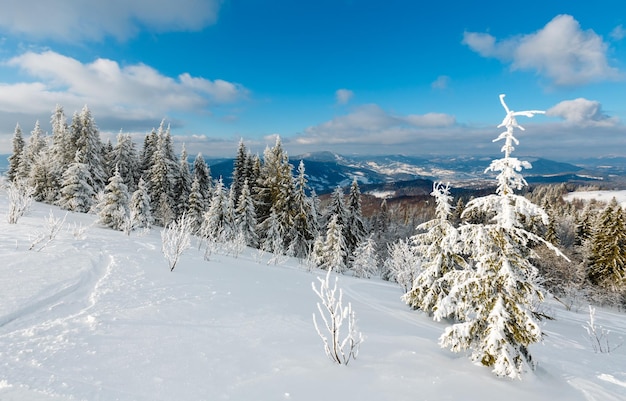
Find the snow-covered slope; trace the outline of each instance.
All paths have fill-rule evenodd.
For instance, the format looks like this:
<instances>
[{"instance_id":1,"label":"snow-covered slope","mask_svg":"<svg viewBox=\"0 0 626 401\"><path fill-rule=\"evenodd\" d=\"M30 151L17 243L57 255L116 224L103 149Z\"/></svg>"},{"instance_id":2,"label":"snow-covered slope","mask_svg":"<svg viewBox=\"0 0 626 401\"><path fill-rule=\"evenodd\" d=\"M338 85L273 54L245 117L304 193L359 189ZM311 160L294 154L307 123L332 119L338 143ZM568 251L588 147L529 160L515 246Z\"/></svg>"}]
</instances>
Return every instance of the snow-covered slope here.
<instances>
[{"instance_id":1,"label":"snow-covered slope","mask_svg":"<svg viewBox=\"0 0 626 401\"><path fill-rule=\"evenodd\" d=\"M520 381L497 379L485 368L471 364L467 357L438 348L437 340L445 325L409 309L400 301L401 289L393 283L340 276L339 285L344 291L344 302L352 302L360 328L366 338L358 358L348 366L333 365L324 354L322 344L313 327L312 318L317 299L310 285L321 272L309 272L295 260L271 266L252 249L235 258L215 254L208 263L196 248L188 250L172 273L160 252L159 230L143 234L126 235L93 225L93 215L68 214L65 226L56 239L40 251L27 250L37 232L44 232L44 219L50 211L61 217L66 213L47 205L35 204L31 213L12 226L0 215L0 400L377 400L579 400L618 401L626 398L626 346L610 354L595 354L584 336L585 309L569 313L556 304L547 305L558 320L545 322L546 342L531 349L539 367ZM626 335L626 315L599 309L596 315L598 323L611 330L611 339L618 344ZM6 194L0 191L0 214L7 210Z\"/></svg>"}]
</instances>

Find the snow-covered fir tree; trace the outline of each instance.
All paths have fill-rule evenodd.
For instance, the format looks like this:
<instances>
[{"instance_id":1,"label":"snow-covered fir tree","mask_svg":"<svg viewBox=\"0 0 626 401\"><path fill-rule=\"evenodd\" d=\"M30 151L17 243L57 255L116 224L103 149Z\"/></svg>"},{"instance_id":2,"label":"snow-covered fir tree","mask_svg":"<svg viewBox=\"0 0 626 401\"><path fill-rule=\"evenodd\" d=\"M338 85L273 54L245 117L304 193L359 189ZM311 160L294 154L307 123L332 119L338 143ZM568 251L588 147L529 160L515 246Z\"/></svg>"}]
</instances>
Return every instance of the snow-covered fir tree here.
<instances>
[{"instance_id":1,"label":"snow-covered fir tree","mask_svg":"<svg viewBox=\"0 0 626 401\"><path fill-rule=\"evenodd\" d=\"M462 248L461 239L456 228L451 224L452 210L451 204L452 198L448 185L435 182L431 194L435 198L436 206L436 218L419 225L416 229L418 233L411 238L416 253L421 261L421 268L419 274L413 282L410 290L404 295L403 300L415 309L420 309L425 312L431 314L449 291L449 284L444 277L451 271L468 268L464 259L460 254Z\"/></svg>"},{"instance_id":2,"label":"snow-covered fir tree","mask_svg":"<svg viewBox=\"0 0 626 401\"><path fill-rule=\"evenodd\" d=\"M140 156L140 167L142 176L148 177L149 173L152 168L154 159L154 155L158 148L158 143L159 141L157 131L153 128L150 133L145 136L143 145L142 150Z\"/></svg>"},{"instance_id":3,"label":"snow-covered fir tree","mask_svg":"<svg viewBox=\"0 0 626 401\"><path fill-rule=\"evenodd\" d=\"M154 221L151 210L151 201L146 182L140 177L137 188L132 194L129 205L129 210L132 228L135 229L139 228L144 229L150 229Z\"/></svg>"},{"instance_id":4,"label":"snow-covered fir tree","mask_svg":"<svg viewBox=\"0 0 626 401\"><path fill-rule=\"evenodd\" d=\"M194 177L189 195L186 214L191 221L191 223L193 234L198 234L202 224L204 212L207 210L207 203L202 194L200 188L200 183L197 177Z\"/></svg>"},{"instance_id":5,"label":"snow-covered fir tree","mask_svg":"<svg viewBox=\"0 0 626 401\"><path fill-rule=\"evenodd\" d=\"M292 166L289 162L288 154L284 151L280 137L277 137L274 147L267 147L264 152L264 157L256 187L255 188L255 204L257 208L257 217L263 226L268 226L264 222L273 211L277 216L285 247L291 240L288 235L293 224L293 218L292 199L295 186L292 174ZM261 240L265 232L261 232Z\"/></svg>"},{"instance_id":6,"label":"snow-covered fir tree","mask_svg":"<svg viewBox=\"0 0 626 401\"><path fill-rule=\"evenodd\" d=\"M152 202L152 213L155 219L155 223L164 226L175 219L176 205L176 196L174 192L174 186L179 167L175 157L171 148L171 139L169 130L164 128L164 122L162 122L157 134L157 148L153 154L151 167L147 177L149 192Z\"/></svg>"},{"instance_id":7,"label":"snow-covered fir tree","mask_svg":"<svg viewBox=\"0 0 626 401\"><path fill-rule=\"evenodd\" d=\"M130 218L129 205L129 196L128 189L118 169L116 169L104 190L104 197L98 205L98 223L112 229L121 231L128 226L128 222Z\"/></svg>"},{"instance_id":8,"label":"snow-covered fir tree","mask_svg":"<svg viewBox=\"0 0 626 401\"><path fill-rule=\"evenodd\" d=\"M421 269L421 262L419 256L410 242L410 240L401 238L393 242L388 245L388 257L385 261L384 266L384 274L388 280L397 282L402 288L405 293L410 290Z\"/></svg>"},{"instance_id":9,"label":"snow-covered fir tree","mask_svg":"<svg viewBox=\"0 0 626 401\"><path fill-rule=\"evenodd\" d=\"M326 229L331 219L336 216L337 220L337 224L339 224L343 227L346 223L347 213L345 202L343 189L341 187L337 186L330 195L330 199L324 213L325 218L324 225L324 229Z\"/></svg>"},{"instance_id":10,"label":"snow-covered fir tree","mask_svg":"<svg viewBox=\"0 0 626 401\"><path fill-rule=\"evenodd\" d=\"M245 145L242 138L239 142L237 152L235 159L233 163L233 172L232 183L234 192L234 196L236 200L235 208L236 206L241 194L244 182L250 178L247 176L248 170L248 164L249 154Z\"/></svg>"},{"instance_id":11,"label":"snow-covered fir tree","mask_svg":"<svg viewBox=\"0 0 626 401\"><path fill-rule=\"evenodd\" d=\"M117 169L124 182L128 189L129 193L133 193L137 188L138 181L141 175L139 159L135 146L130 135L120 132L117 137L117 141L111 152L109 162L113 169L113 173Z\"/></svg>"},{"instance_id":12,"label":"snow-covered fir tree","mask_svg":"<svg viewBox=\"0 0 626 401\"><path fill-rule=\"evenodd\" d=\"M192 177L190 171L188 159L188 154L184 144L183 145L180 157L178 169L174 178L174 185L173 189L175 205L175 212L176 216L181 216L188 208L188 204L192 181Z\"/></svg>"},{"instance_id":13,"label":"snow-covered fir tree","mask_svg":"<svg viewBox=\"0 0 626 401\"><path fill-rule=\"evenodd\" d=\"M306 178L304 162L300 161L298 168L298 176L295 182L295 189L292 206L294 215L293 223L289 237L291 238L291 245L295 257L306 258L313 244L314 240L318 234L316 226L314 222L316 218L313 213L311 202L306 193L308 189L307 178Z\"/></svg>"},{"instance_id":14,"label":"snow-covered fir tree","mask_svg":"<svg viewBox=\"0 0 626 401\"><path fill-rule=\"evenodd\" d=\"M18 123L15 128L12 140L12 153L8 159L9 164L6 176L9 181L14 182L18 176L18 171L20 163L21 158L25 147L25 141L24 141L21 128Z\"/></svg>"},{"instance_id":15,"label":"snow-covered fir tree","mask_svg":"<svg viewBox=\"0 0 626 401\"><path fill-rule=\"evenodd\" d=\"M517 115L531 117L541 111L527 111L517 112L509 110L502 94L499 98L507 114L499 127L507 128L496 140L505 140L502 150L504 158L493 161L487 170L498 172L496 194L474 199L468 203L464 215L475 210L495 215L491 221L485 224L465 224L458 229L464 241L463 253L468 256L471 269L453 270L443 276L449 284L449 294L434 306L434 319L440 319L447 316L455 316L461 321L446 328L440 339L441 346L457 352L471 348L471 357L473 361L492 368L496 375L518 378L527 367L533 368L534 364L529 349L531 344L541 341L542 331L534 310L544 297L537 270L528 259L533 255L532 244L542 243L559 254L557 249L539 236L528 231L523 226L522 221L538 217L547 225L547 215L540 207L514 192L527 184L519 172L524 167L529 168L530 164L509 156L518 142L513 135L514 128L521 128L516 120Z\"/></svg>"},{"instance_id":16,"label":"snow-covered fir tree","mask_svg":"<svg viewBox=\"0 0 626 401\"><path fill-rule=\"evenodd\" d=\"M105 173L102 155L102 149L103 145L93 117L89 108L85 105L80 113L74 115L70 129L74 131L70 134L75 141L76 150L78 150L82 158L81 163L86 165L92 178L94 192L98 192L104 188L107 178Z\"/></svg>"},{"instance_id":17,"label":"snow-covered fir tree","mask_svg":"<svg viewBox=\"0 0 626 401\"><path fill-rule=\"evenodd\" d=\"M316 240L314 244L314 249L313 251L316 256L316 261L319 267L326 270L332 270L336 272L341 273L346 270L346 246L343 234L343 228L338 222L338 216L335 215L331 217L327 226L325 238L324 240Z\"/></svg>"},{"instance_id":18,"label":"snow-covered fir tree","mask_svg":"<svg viewBox=\"0 0 626 401\"><path fill-rule=\"evenodd\" d=\"M379 273L379 260L376 249L376 244L372 234L370 235L360 242L354 251L351 257L351 267L355 276L361 278L369 278Z\"/></svg>"},{"instance_id":19,"label":"snow-covered fir tree","mask_svg":"<svg viewBox=\"0 0 626 401\"><path fill-rule=\"evenodd\" d=\"M346 242L348 255L352 255L355 250L367 234L361 208L361 195L357 180L354 178L350 188L350 190L346 207L346 220L344 228L344 235Z\"/></svg>"},{"instance_id":20,"label":"snow-covered fir tree","mask_svg":"<svg viewBox=\"0 0 626 401\"><path fill-rule=\"evenodd\" d=\"M213 195L211 199L210 205L204 216L201 236L210 241L215 242L224 241L226 232L230 229L226 227L227 221L226 217L227 213L227 196L224 188L223 181L220 177L213 188Z\"/></svg>"},{"instance_id":21,"label":"snow-covered fir tree","mask_svg":"<svg viewBox=\"0 0 626 401\"><path fill-rule=\"evenodd\" d=\"M235 213L235 223L237 228L237 232L241 233L244 237L247 245L253 247L257 246L258 242L257 225L257 220L254 202L249 188L248 181L245 179L241 192Z\"/></svg>"},{"instance_id":22,"label":"snow-covered fir tree","mask_svg":"<svg viewBox=\"0 0 626 401\"><path fill-rule=\"evenodd\" d=\"M37 121L25 147L24 148L19 159L16 176L19 178L29 179L31 169L47 146L45 134L40 127L39 121ZM31 182L29 186L33 186Z\"/></svg>"},{"instance_id":23,"label":"snow-covered fir tree","mask_svg":"<svg viewBox=\"0 0 626 401\"><path fill-rule=\"evenodd\" d=\"M35 188L33 195L33 198L38 201L53 203L57 198L59 189L58 186L58 179L55 168L53 156L49 147L46 147L41 151L31 167L28 178L29 185Z\"/></svg>"},{"instance_id":24,"label":"snow-covered fir tree","mask_svg":"<svg viewBox=\"0 0 626 401\"><path fill-rule=\"evenodd\" d=\"M598 216L589 243L589 250L587 274L591 283L613 292L618 292L626 289L626 224L624 218L624 211L617 202L614 197Z\"/></svg>"},{"instance_id":25,"label":"snow-covered fir tree","mask_svg":"<svg viewBox=\"0 0 626 401\"><path fill-rule=\"evenodd\" d=\"M200 192L206 201L208 207L208 202L210 201L212 194L212 181L210 169L207 165L201 153L198 153L194 160L193 167L193 177L198 180Z\"/></svg>"},{"instance_id":26,"label":"snow-covered fir tree","mask_svg":"<svg viewBox=\"0 0 626 401\"><path fill-rule=\"evenodd\" d=\"M266 218L262 225L262 230L264 234L261 240L261 248L263 251L272 253L277 256L282 255L286 252L285 245L285 235L284 228L281 223L278 213L272 208L270 212L270 216Z\"/></svg>"},{"instance_id":27,"label":"snow-covered fir tree","mask_svg":"<svg viewBox=\"0 0 626 401\"><path fill-rule=\"evenodd\" d=\"M69 129L63 107L61 105L57 104L51 116L50 122L52 127L52 145L58 177L60 177L65 169L74 161L75 154L77 149L70 136Z\"/></svg>"},{"instance_id":28,"label":"snow-covered fir tree","mask_svg":"<svg viewBox=\"0 0 626 401\"><path fill-rule=\"evenodd\" d=\"M63 173L61 182L60 197L57 204L63 209L73 211L85 213L89 211L93 203L95 194L92 184L92 179L91 174L87 165L81 162L84 158L77 150L74 162L70 164L66 171Z\"/></svg>"}]
</instances>

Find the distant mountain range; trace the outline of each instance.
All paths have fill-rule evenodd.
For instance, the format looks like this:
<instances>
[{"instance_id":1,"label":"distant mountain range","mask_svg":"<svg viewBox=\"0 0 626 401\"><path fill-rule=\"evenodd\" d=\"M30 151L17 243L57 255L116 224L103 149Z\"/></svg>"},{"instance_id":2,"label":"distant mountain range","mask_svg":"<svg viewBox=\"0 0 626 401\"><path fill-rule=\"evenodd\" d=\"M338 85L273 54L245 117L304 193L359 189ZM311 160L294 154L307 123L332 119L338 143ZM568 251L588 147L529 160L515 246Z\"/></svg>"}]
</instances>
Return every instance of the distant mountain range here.
<instances>
[{"instance_id":1,"label":"distant mountain range","mask_svg":"<svg viewBox=\"0 0 626 401\"><path fill-rule=\"evenodd\" d=\"M493 160L500 157L420 157L401 155L373 156L347 156L326 151L302 154L289 158L295 167L301 159L304 163L310 186L320 194L332 191L336 186L347 187L355 177L361 187L373 192L388 191L410 193L409 185L389 185L393 183L413 183L417 187L432 186L433 181L450 182L452 186L463 188L474 188L494 185L495 174L484 172ZM522 172L526 180L531 184L548 183L575 182L582 183L586 182L600 184L610 182L618 186L626 185L626 158L587 159L572 163L559 162L542 158L520 157L521 160L528 160L533 168ZM225 182L229 182L233 168L233 159L228 159L210 165L213 177L222 176Z\"/></svg>"}]
</instances>

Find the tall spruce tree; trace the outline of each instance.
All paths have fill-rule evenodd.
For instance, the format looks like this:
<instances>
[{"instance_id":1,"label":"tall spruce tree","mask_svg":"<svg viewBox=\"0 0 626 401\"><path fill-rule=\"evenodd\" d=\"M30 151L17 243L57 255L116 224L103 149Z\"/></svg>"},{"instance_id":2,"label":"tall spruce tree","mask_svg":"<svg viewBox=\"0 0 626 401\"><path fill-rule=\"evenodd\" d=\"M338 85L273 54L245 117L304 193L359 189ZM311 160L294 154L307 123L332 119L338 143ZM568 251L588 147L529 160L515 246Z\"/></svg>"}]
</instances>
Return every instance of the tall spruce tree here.
<instances>
[{"instance_id":1,"label":"tall spruce tree","mask_svg":"<svg viewBox=\"0 0 626 401\"><path fill-rule=\"evenodd\" d=\"M25 146L25 142L23 137L21 128L18 122L15 128L12 140L12 154L8 157L9 164L8 169L6 174L8 181L15 182L18 177L18 170L20 162Z\"/></svg>"},{"instance_id":2,"label":"tall spruce tree","mask_svg":"<svg viewBox=\"0 0 626 401\"><path fill-rule=\"evenodd\" d=\"M61 182L60 197L57 204L63 209L73 211L85 213L89 211L94 201L95 193L92 184L92 178L88 166L82 162L83 158L79 151L77 151L74 162L70 164L66 171L63 173Z\"/></svg>"},{"instance_id":3,"label":"tall spruce tree","mask_svg":"<svg viewBox=\"0 0 626 401\"><path fill-rule=\"evenodd\" d=\"M247 175L248 171L247 170L249 156L245 145L242 138L238 145L237 153L235 159L233 163L233 174L232 181L235 199L236 199L236 206L241 194L244 182L250 178Z\"/></svg>"},{"instance_id":4,"label":"tall spruce tree","mask_svg":"<svg viewBox=\"0 0 626 401\"><path fill-rule=\"evenodd\" d=\"M195 177L192 182L189 198L187 204L187 209L186 214L190 220L191 218L192 224L193 234L198 234L202 225L203 216L207 208L207 204L201 192L200 187L200 183L197 177Z\"/></svg>"},{"instance_id":5,"label":"tall spruce tree","mask_svg":"<svg viewBox=\"0 0 626 401\"><path fill-rule=\"evenodd\" d=\"M194 160L193 167L193 174L194 178L198 180L200 192L208 205L212 195L212 181L210 169L207 165L201 153L198 153Z\"/></svg>"},{"instance_id":6,"label":"tall spruce tree","mask_svg":"<svg viewBox=\"0 0 626 401\"><path fill-rule=\"evenodd\" d=\"M129 193L133 193L137 188L138 181L141 176L140 165L138 155L133 141L130 135L120 132L117 137L117 141L111 153L109 162L114 170L118 171L128 189Z\"/></svg>"},{"instance_id":7,"label":"tall spruce tree","mask_svg":"<svg viewBox=\"0 0 626 401\"><path fill-rule=\"evenodd\" d=\"M257 222L256 213L254 203L247 180L244 181L244 182L235 213L237 231L243 235L248 246L254 247L258 245Z\"/></svg>"},{"instance_id":8,"label":"tall spruce tree","mask_svg":"<svg viewBox=\"0 0 626 401\"><path fill-rule=\"evenodd\" d=\"M269 227L263 222L269 218L271 212L276 214L280 226L280 230L284 235L285 245L290 243L291 239L287 237L293 224L293 220L292 199L294 191L294 181L291 173L292 169L287 153L283 149L280 137L277 137L274 147L265 149L264 158L259 177L257 181L256 196L257 216L263 227Z\"/></svg>"},{"instance_id":9,"label":"tall spruce tree","mask_svg":"<svg viewBox=\"0 0 626 401\"><path fill-rule=\"evenodd\" d=\"M313 222L314 218L311 202L307 194L308 187L305 169L304 162L300 161L298 168L298 176L295 182L295 190L293 198L293 207L294 215L290 238L294 256L301 258L306 258L318 233Z\"/></svg>"},{"instance_id":10,"label":"tall spruce tree","mask_svg":"<svg viewBox=\"0 0 626 401\"><path fill-rule=\"evenodd\" d=\"M137 188L132 194L129 205L129 210L132 228L135 229L139 228L150 229L154 221L151 210L151 201L148 189L147 183L140 177Z\"/></svg>"},{"instance_id":11,"label":"tall spruce tree","mask_svg":"<svg viewBox=\"0 0 626 401\"><path fill-rule=\"evenodd\" d=\"M116 168L112 177L110 177L109 182L104 190L104 195L97 208L99 210L98 215L98 223L112 229L121 231L128 227L130 218L128 189L118 169Z\"/></svg>"},{"instance_id":12,"label":"tall spruce tree","mask_svg":"<svg viewBox=\"0 0 626 401\"><path fill-rule=\"evenodd\" d=\"M344 235L346 242L348 255L351 256L358 246L363 240L367 233L362 213L361 202L361 194L356 177L351 184L346 210L346 223L344 229Z\"/></svg>"},{"instance_id":13,"label":"tall spruce tree","mask_svg":"<svg viewBox=\"0 0 626 401\"><path fill-rule=\"evenodd\" d=\"M626 224L624 218L624 212L617 202L614 197L598 216L594 227L589 246L588 278L594 284L613 292L619 292L626 289Z\"/></svg>"},{"instance_id":14,"label":"tall spruce tree","mask_svg":"<svg viewBox=\"0 0 626 401\"><path fill-rule=\"evenodd\" d=\"M448 185L435 182L431 194L435 198L436 206L436 218L417 226L417 234L411 238L415 251L421 261L421 268L418 275L414 281L411 289L404 295L403 300L415 309L420 309L429 314L435 313L437 307L448 294L450 289L445 275L455 270L462 270L470 268L460 254L462 247L461 239L457 230L452 223L451 219L453 214L451 204L452 199ZM445 317L457 317L453 315Z\"/></svg>"},{"instance_id":15,"label":"tall spruce tree","mask_svg":"<svg viewBox=\"0 0 626 401\"><path fill-rule=\"evenodd\" d=\"M103 145L93 117L89 108L85 105L79 114L75 114L76 122L73 120L70 129L78 131L72 133L72 137L76 140L75 144L78 151L82 158L81 163L86 165L92 178L94 192L100 192L104 187L107 179L104 167L102 147Z\"/></svg>"},{"instance_id":16,"label":"tall spruce tree","mask_svg":"<svg viewBox=\"0 0 626 401\"><path fill-rule=\"evenodd\" d=\"M173 190L175 206L175 212L178 219L188 208L188 204L192 182L192 177L190 171L187 152L185 146L183 144L176 176L174 178L174 186Z\"/></svg>"},{"instance_id":17,"label":"tall spruce tree","mask_svg":"<svg viewBox=\"0 0 626 401\"><path fill-rule=\"evenodd\" d=\"M445 274L444 278L449 284L449 293L433 308L435 320L450 316L456 316L460 321L446 328L440 339L441 346L456 351L472 349L471 360L492 368L495 375L519 378L526 366L533 368L534 364L528 346L541 340L542 334L535 309L544 297L537 270L530 262L533 244L542 243L560 255L558 250L548 242L524 228L523 221L538 217L547 225L547 215L541 208L522 196L514 194L514 190L522 188L527 184L519 172L523 167L529 168L530 164L509 156L518 142L513 135L514 128L524 129L516 122L516 116L531 117L541 111L529 111L515 112L508 109L502 94L499 99L507 114L499 127L507 127L496 140L505 140L502 150L504 158L493 161L486 171L498 172L496 194L474 199L468 203L464 214L477 210L494 216L490 223L482 224L464 224L459 229L464 242L462 252L468 256L471 269L453 270Z\"/></svg>"}]
</instances>

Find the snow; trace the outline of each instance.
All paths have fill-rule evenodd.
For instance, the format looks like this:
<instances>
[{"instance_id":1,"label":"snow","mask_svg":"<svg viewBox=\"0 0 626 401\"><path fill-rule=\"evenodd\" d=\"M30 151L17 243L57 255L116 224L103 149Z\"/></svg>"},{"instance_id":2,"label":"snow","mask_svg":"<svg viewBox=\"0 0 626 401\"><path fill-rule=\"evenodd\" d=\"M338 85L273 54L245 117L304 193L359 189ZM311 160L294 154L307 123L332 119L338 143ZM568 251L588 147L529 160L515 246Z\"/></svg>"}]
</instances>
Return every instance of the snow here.
<instances>
[{"instance_id":1,"label":"snow","mask_svg":"<svg viewBox=\"0 0 626 401\"><path fill-rule=\"evenodd\" d=\"M379 191L369 191L365 193L380 199L384 199L392 197L395 195L395 191L390 190L386 191L381 190Z\"/></svg>"},{"instance_id":2,"label":"snow","mask_svg":"<svg viewBox=\"0 0 626 401\"><path fill-rule=\"evenodd\" d=\"M351 302L365 340L356 359L348 367L330 363L311 321L318 300L310 285L326 272L308 270L292 258L281 265L269 265L251 248L236 258L214 254L208 263L195 246L185 252L172 273L161 252L160 230L127 235L94 225L97 216L69 213L63 231L40 252L28 250L36 232L44 231L44 220L51 210L60 219L66 212L35 202L32 211L12 226L0 215L0 400L283 400L465 400L469 399L518 401L555 399L613 401L626 399L626 347L621 347L610 354L595 354L585 336L586 308L567 312L555 302L545 306L558 320L544 322L545 342L530 349L539 367L519 380L498 379L488 369L472 364L464 354L456 354L440 348L437 341L448 323L436 321L407 307L400 299L402 292L397 284L340 275L338 285L343 291L345 303ZM595 322L610 331L612 343L619 344L626 336L626 315L597 307ZM0 194L0 214L9 208L4 190ZM89 227L83 234L76 227Z\"/></svg>"},{"instance_id":3,"label":"snow","mask_svg":"<svg viewBox=\"0 0 626 401\"><path fill-rule=\"evenodd\" d=\"M567 201L571 201L575 199L579 199L585 201L594 200L607 203L611 201L614 196L621 207L626 209L626 190L596 190L594 191L577 191L571 192L565 195L564 198Z\"/></svg>"}]
</instances>

